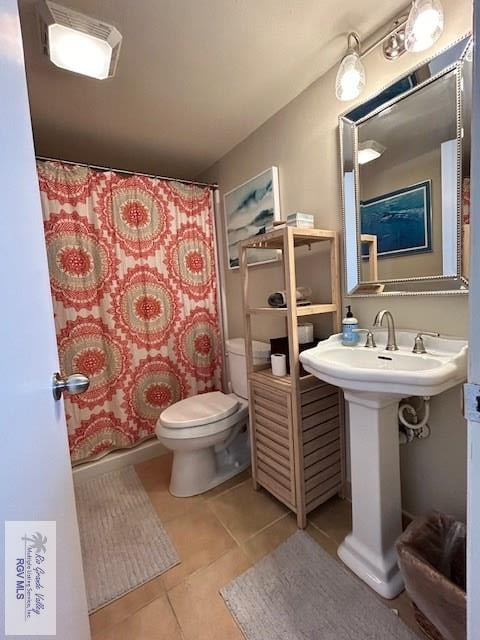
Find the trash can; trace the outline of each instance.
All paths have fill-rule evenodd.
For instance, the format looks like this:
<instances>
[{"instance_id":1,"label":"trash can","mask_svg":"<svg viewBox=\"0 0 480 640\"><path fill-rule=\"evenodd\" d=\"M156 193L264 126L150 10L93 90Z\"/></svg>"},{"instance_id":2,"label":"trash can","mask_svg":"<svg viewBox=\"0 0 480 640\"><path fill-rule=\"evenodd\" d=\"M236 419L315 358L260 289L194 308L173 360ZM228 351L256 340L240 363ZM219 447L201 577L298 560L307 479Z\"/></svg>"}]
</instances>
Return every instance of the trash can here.
<instances>
[{"instance_id":1,"label":"trash can","mask_svg":"<svg viewBox=\"0 0 480 640\"><path fill-rule=\"evenodd\" d=\"M404 580L407 593L412 601L417 622L426 637L432 640L466 640L466 532L464 524L445 514L435 512L430 515L415 519L408 527L397 542L397 549L399 564Z\"/></svg>"}]
</instances>

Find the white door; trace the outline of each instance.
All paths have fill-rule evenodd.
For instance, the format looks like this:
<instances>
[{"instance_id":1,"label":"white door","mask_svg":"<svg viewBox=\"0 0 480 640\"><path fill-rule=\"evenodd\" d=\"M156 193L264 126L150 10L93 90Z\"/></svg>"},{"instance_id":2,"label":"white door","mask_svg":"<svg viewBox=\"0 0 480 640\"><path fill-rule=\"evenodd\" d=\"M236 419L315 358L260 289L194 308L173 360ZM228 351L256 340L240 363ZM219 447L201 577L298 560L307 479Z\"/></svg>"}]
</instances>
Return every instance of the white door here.
<instances>
[{"instance_id":1,"label":"white door","mask_svg":"<svg viewBox=\"0 0 480 640\"><path fill-rule=\"evenodd\" d=\"M49 634L64 640L85 640L90 638L77 522L63 402L55 402L52 395L52 374L59 370L36 170L17 4L16 0L0 0L0 317L0 535L2 539L0 589L0 638L5 637L4 612L10 624L9 634L13 634L12 619L17 600L24 595L25 584L12 579L12 567L18 562L5 547L4 521L52 521L56 523L56 634ZM39 600L37 610L27 620L23 637L34 638L42 627L41 618L46 616ZM45 556L51 562L53 537L49 532ZM53 605L51 596L47 603L51 613Z\"/></svg>"},{"instance_id":2,"label":"white door","mask_svg":"<svg viewBox=\"0 0 480 640\"><path fill-rule=\"evenodd\" d=\"M469 383L480 384L480 335L479 331L480 313L480 46L480 0L475 0L474 11L474 66L472 119L471 200L470 291L469 297L470 317L469 356L469 368L468 379ZM468 523L467 542L467 640L480 640L480 547L479 542L480 520L480 422L468 421L468 496L467 519Z\"/></svg>"}]
</instances>

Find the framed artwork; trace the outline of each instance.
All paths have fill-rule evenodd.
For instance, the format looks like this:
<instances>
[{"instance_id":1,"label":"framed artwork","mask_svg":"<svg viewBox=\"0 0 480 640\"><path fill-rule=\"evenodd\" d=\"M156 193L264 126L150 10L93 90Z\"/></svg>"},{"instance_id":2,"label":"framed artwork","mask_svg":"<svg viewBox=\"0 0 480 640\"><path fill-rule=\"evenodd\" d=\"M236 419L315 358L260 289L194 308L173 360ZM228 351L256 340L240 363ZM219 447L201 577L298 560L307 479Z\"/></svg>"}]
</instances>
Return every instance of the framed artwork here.
<instances>
[{"instance_id":1,"label":"framed artwork","mask_svg":"<svg viewBox=\"0 0 480 640\"><path fill-rule=\"evenodd\" d=\"M361 227L361 234L373 235L377 236L378 257L390 257L432 251L431 229L432 225L431 196L431 180L423 182L382 195L360 203ZM368 246L362 245L362 258L368 258Z\"/></svg>"},{"instance_id":2,"label":"framed artwork","mask_svg":"<svg viewBox=\"0 0 480 640\"><path fill-rule=\"evenodd\" d=\"M265 233L268 226L274 221L280 221L278 168L273 166L230 191L224 195L224 210L229 269L235 269L239 267L239 250L241 242L251 237ZM249 250L248 264L261 264L279 259L279 252L275 250L262 250Z\"/></svg>"}]
</instances>

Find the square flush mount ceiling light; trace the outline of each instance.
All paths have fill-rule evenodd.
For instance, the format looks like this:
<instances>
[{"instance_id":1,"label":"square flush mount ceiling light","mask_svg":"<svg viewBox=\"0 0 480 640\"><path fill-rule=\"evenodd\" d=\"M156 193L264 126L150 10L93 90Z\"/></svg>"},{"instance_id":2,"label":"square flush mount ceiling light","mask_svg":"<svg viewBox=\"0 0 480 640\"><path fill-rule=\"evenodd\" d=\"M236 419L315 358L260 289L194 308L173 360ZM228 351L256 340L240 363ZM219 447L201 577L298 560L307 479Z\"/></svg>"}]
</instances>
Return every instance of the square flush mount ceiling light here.
<instances>
[{"instance_id":1,"label":"square flush mount ceiling light","mask_svg":"<svg viewBox=\"0 0 480 640\"><path fill-rule=\"evenodd\" d=\"M44 52L57 67L98 79L104 79L114 76L117 64L122 40L120 32L112 26L48 0L41 0L38 6L41 28L42 43Z\"/></svg>"},{"instance_id":2,"label":"square flush mount ceiling light","mask_svg":"<svg viewBox=\"0 0 480 640\"><path fill-rule=\"evenodd\" d=\"M386 149L383 145L374 140L368 140L360 144L359 143L358 156L358 163L361 165L368 163L379 158L383 154Z\"/></svg>"}]
</instances>

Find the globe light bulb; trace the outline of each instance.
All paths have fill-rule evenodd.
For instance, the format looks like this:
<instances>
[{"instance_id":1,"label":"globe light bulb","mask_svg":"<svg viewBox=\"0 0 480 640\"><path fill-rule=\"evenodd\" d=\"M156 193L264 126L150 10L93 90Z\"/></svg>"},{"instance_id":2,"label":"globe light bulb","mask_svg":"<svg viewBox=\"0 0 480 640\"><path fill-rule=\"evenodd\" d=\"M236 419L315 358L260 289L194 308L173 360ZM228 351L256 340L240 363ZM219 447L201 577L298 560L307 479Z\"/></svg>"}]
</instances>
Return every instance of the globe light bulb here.
<instances>
[{"instance_id":1,"label":"globe light bulb","mask_svg":"<svg viewBox=\"0 0 480 640\"><path fill-rule=\"evenodd\" d=\"M443 8L439 0L414 0L407 21L405 31L405 46L408 52L421 52L431 47L438 39L443 32L444 22Z\"/></svg>"},{"instance_id":2,"label":"globe light bulb","mask_svg":"<svg viewBox=\"0 0 480 640\"><path fill-rule=\"evenodd\" d=\"M365 71L359 55L356 51L350 50L341 62L336 78L336 96L341 101L349 101L354 99L360 95L365 85Z\"/></svg>"}]
</instances>

